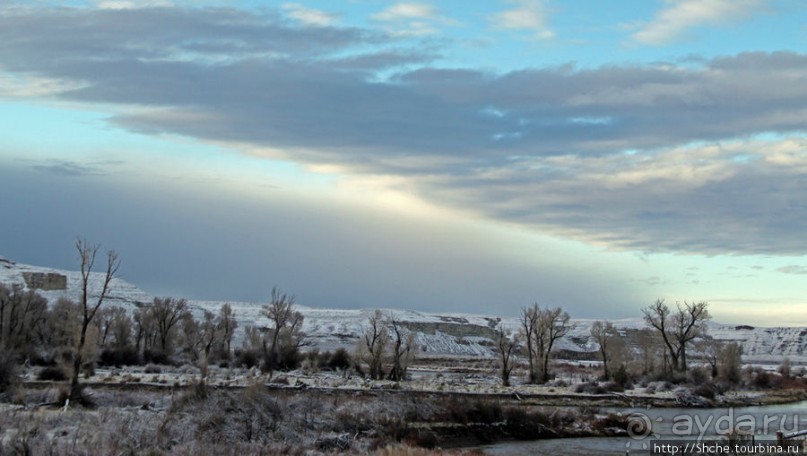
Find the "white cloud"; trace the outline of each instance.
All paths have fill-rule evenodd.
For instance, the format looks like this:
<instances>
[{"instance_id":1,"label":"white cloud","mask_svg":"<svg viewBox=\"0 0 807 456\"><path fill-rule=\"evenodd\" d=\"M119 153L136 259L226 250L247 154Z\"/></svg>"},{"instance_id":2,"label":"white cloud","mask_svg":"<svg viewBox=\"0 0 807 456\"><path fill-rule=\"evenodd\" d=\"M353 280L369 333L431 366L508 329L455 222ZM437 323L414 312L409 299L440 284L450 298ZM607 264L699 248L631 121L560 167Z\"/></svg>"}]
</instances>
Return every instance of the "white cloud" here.
<instances>
[{"instance_id":1,"label":"white cloud","mask_svg":"<svg viewBox=\"0 0 807 456\"><path fill-rule=\"evenodd\" d=\"M393 21L417 19L436 19L438 15L437 9L430 5L422 3L398 3L372 16L374 19L384 21Z\"/></svg>"},{"instance_id":2,"label":"white cloud","mask_svg":"<svg viewBox=\"0 0 807 456\"><path fill-rule=\"evenodd\" d=\"M141 8L150 7L166 7L173 6L172 2L168 0L101 0L96 2L96 6L101 9L112 9L116 10Z\"/></svg>"},{"instance_id":3,"label":"white cloud","mask_svg":"<svg viewBox=\"0 0 807 456\"><path fill-rule=\"evenodd\" d=\"M530 31L534 32L536 38L545 39L549 39L555 36L554 32L547 27L547 14L546 9L542 2L538 0L513 0L514 7L510 9L500 12L493 16L492 21L495 27L502 29L509 30Z\"/></svg>"},{"instance_id":4,"label":"white cloud","mask_svg":"<svg viewBox=\"0 0 807 456\"><path fill-rule=\"evenodd\" d=\"M421 36L439 33L439 26L444 25L456 25L457 21L443 16L438 9L431 5L424 3L397 3L384 10L372 15L372 19L390 24L388 31L394 35L403 36Z\"/></svg>"},{"instance_id":5,"label":"white cloud","mask_svg":"<svg viewBox=\"0 0 807 456\"><path fill-rule=\"evenodd\" d=\"M639 43L657 45L666 43L678 37L687 29L707 24L715 24L739 19L749 15L764 4L764 0L667 0L668 6L659 12L652 21L643 25L640 30L633 34L632 38Z\"/></svg>"},{"instance_id":6,"label":"white cloud","mask_svg":"<svg viewBox=\"0 0 807 456\"><path fill-rule=\"evenodd\" d=\"M61 79L55 78L40 77L28 75L15 75L6 73L0 75L0 97L40 97L56 95L66 92L86 87L86 83L67 81Z\"/></svg>"},{"instance_id":7,"label":"white cloud","mask_svg":"<svg viewBox=\"0 0 807 456\"><path fill-rule=\"evenodd\" d=\"M323 27L332 25L338 20L339 16L336 14L306 7L296 3L285 3L281 6L287 15L307 25Z\"/></svg>"}]
</instances>

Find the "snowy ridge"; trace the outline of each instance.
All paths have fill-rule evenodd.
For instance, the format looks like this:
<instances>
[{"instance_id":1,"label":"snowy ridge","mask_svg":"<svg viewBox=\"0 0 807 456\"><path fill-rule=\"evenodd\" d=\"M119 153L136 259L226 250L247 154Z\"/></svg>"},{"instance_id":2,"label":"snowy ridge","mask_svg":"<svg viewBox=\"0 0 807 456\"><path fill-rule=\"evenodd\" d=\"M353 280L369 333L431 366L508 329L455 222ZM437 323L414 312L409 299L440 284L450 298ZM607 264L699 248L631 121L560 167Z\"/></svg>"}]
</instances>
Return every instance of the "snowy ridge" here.
<instances>
[{"instance_id":1,"label":"snowy ridge","mask_svg":"<svg viewBox=\"0 0 807 456\"><path fill-rule=\"evenodd\" d=\"M494 357L493 329L501 322L507 330L517 331L519 326L518 318L452 313L429 313L397 309L380 309L387 315L393 316L415 333L415 341L422 355ZM709 334L719 340L741 342L746 362L777 363L786 357L799 364L807 364L807 327L787 327L767 328L709 322ZM351 349L356 345L370 316L376 309L328 309L297 306L305 317L303 329L307 336L308 345L322 350L332 350L339 347ZM61 274L67 278L66 290L36 290L52 303L62 297L78 301L80 294L80 273L17 263L0 257L0 282L8 286L15 283L25 285L25 273ZM583 355L596 353L598 346L589 336L594 319L572 319L573 328L557 344L558 349ZM111 293L106 305L122 306L131 312L138 306L150 303L154 296L117 277L111 284ZM267 326L269 322L261 313L262 303L230 302L239 324L238 338L246 325ZM641 318L610 320L629 340L631 332L647 327ZM189 301L192 312L199 318L205 309L217 313L225 301ZM91 294L99 292L103 279L103 273L93 273L91 277Z\"/></svg>"},{"instance_id":2,"label":"snowy ridge","mask_svg":"<svg viewBox=\"0 0 807 456\"><path fill-rule=\"evenodd\" d=\"M27 287L24 278L24 273L51 273L63 275L67 278L67 290L49 290L37 289L36 291L47 299L51 304L60 298L65 298L78 301L81 295L81 274L77 271L68 271L22 264L0 257L0 282L9 287L13 284L19 284ZM128 308L139 303L148 303L152 301L153 297L139 289L134 285L119 278L113 278L110 287L110 293L107 301L108 305L122 306ZM104 273L92 273L90 279L90 295L96 298L100 291L103 283Z\"/></svg>"}]
</instances>

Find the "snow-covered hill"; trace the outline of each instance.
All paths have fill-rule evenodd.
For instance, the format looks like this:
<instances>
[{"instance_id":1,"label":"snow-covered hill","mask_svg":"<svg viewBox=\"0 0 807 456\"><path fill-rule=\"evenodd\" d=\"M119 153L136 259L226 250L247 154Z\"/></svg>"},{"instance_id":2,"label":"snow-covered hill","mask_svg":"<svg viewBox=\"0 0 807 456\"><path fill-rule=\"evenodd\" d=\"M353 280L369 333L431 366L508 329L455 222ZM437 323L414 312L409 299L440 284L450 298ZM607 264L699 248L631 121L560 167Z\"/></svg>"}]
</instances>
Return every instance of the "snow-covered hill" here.
<instances>
[{"instance_id":1,"label":"snow-covered hill","mask_svg":"<svg viewBox=\"0 0 807 456\"><path fill-rule=\"evenodd\" d=\"M515 318L467 314L431 313L393 309L381 309L386 313L394 316L415 332L416 343L423 355L493 357L493 328L501 321L507 329L517 330L519 321ZM768 328L730 325L709 322L709 333L717 339L743 343L746 362L779 362L786 357L799 364L807 364L807 327L788 327ZM369 318L376 309L328 309L297 306L305 317L303 329L311 346L326 350L342 347L351 348L355 346ZM26 286L26 273L31 283L50 274L67 278L64 289L36 289L52 303L61 297L77 300L80 295L80 273L22 264L0 258L0 282L9 285L16 283ZM590 337L590 329L594 319L572 319L573 328L558 344L558 348L582 356L593 355L598 346ZM153 296L121 279L113 279L108 305L122 306L130 311L153 300ZM264 326L269 322L261 313L262 303L234 302L230 301L241 329L247 325ZM189 301L192 310L198 317L206 309L217 313L224 301ZM640 318L611 321L626 334L646 326ZM93 273L91 292L99 290L103 276L99 273ZM61 280L55 280L56 287L60 286Z\"/></svg>"}]
</instances>

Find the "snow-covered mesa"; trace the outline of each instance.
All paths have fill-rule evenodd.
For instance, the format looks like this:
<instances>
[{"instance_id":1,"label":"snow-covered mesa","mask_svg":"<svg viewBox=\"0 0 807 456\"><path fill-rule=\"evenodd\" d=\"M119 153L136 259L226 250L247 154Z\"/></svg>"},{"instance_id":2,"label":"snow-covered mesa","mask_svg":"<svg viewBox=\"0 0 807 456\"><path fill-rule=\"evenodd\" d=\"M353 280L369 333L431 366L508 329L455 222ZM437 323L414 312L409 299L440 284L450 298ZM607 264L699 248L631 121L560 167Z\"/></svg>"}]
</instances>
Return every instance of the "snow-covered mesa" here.
<instances>
[{"instance_id":1,"label":"snow-covered mesa","mask_svg":"<svg viewBox=\"0 0 807 456\"><path fill-rule=\"evenodd\" d=\"M394 309L381 309L387 314L393 316L415 333L415 339L421 355L430 356L457 356L494 357L493 330L501 321L509 330L518 331L518 318L454 313L431 313ZM745 362L764 363L777 363L786 357L797 364L807 364L807 327L755 327L744 325L730 325L709 321L708 333L716 339L743 343ZM353 348L357 343L365 325L375 309L328 309L296 306L305 316L303 328L309 347L330 350L339 347ZM80 273L22 264L0 257L0 282L9 286L15 283L27 286L24 273L56 274L66 276L66 289L36 289L52 303L62 297L78 301L80 294ZM557 343L559 349L571 358L586 357L593 359L598 347L589 334L593 319L572 319L573 329ZM131 312L137 307L150 304L154 296L119 278L115 278L111 284L111 291L105 306L122 306ZM266 326L269 322L261 313L263 303L230 302L241 329L247 325ZM633 319L611 320L624 335L647 326L639 317ZM197 318L206 310L217 312L225 301L188 301ZM103 275L94 272L91 277L91 293L100 291Z\"/></svg>"}]
</instances>

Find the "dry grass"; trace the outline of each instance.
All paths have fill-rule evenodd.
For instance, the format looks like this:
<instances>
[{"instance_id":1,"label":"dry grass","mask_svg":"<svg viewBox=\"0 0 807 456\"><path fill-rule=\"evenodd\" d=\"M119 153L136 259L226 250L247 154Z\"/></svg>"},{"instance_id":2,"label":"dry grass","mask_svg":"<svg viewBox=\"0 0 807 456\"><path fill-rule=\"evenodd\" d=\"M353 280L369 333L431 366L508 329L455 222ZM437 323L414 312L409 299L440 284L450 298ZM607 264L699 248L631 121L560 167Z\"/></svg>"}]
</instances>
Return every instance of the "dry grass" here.
<instances>
[{"instance_id":1,"label":"dry grass","mask_svg":"<svg viewBox=\"0 0 807 456\"><path fill-rule=\"evenodd\" d=\"M462 450L458 449L454 450L432 450L407 446L402 444L395 444L386 446L374 452L376 456L431 456L435 455L456 456L479 456L485 454L480 450Z\"/></svg>"}]
</instances>

